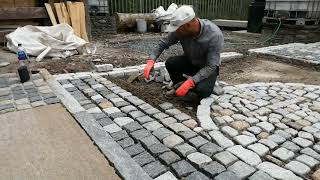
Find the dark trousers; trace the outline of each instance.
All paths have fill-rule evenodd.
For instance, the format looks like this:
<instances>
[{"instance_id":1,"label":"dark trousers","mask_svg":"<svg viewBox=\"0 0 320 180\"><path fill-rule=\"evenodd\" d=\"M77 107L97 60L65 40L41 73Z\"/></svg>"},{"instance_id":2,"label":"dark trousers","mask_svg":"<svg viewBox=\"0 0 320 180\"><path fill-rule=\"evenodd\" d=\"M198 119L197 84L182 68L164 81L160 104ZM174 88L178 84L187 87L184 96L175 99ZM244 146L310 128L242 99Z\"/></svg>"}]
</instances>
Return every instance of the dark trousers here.
<instances>
[{"instance_id":1,"label":"dark trousers","mask_svg":"<svg viewBox=\"0 0 320 180\"><path fill-rule=\"evenodd\" d=\"M203 67L198 67L194 65L192 65L186 56L175 56L177 57L172 57L167 60L165 64L168 71L170 75L170 77L174 84L176 84L180 82L184 81L187 79L182 75L184 74L189 76L193 76ZM213 89L218 75L219 75L219 67L217 67L217 69L207 78L199 82L194 89L190 90L196 93L199 97L201 99L208 97L213 93Z\"/></svg>"}]
</instances>

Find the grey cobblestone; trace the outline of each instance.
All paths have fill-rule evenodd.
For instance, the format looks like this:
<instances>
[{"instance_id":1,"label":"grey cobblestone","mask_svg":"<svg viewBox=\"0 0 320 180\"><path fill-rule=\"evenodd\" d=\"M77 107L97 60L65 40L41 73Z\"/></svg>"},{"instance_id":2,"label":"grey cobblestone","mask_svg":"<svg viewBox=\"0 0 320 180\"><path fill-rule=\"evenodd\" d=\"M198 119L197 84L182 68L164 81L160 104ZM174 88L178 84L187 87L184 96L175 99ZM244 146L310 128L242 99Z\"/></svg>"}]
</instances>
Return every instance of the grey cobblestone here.
<instances>
[{"instance_id":1,"label":"grey cobblestone","mask_svg":"<svg viewBox=\"0 0 320 180\"><path fill-rule=\"evenodd\" d=\"M214 161L210 163L209 164L204 166L201 168L205 173L206 174L210 177L213 178L217 175L221 173L227 169L222 165L219 163L215 161Z\"/></svg>"},{"instance_id":2,"label":"grey cobblestone","mask_svg":"<svg viewBox=\"0 0 320 180\"><path fill-rule=\"evenodd\" d=\"M197 150L197 149L193 147L186 143L180 145L178 145L174 147L174 151L181 156L186 157L190 154L198 151Z\"/></svg>"},{"instance_id":3,"label":"grey cobblestone","mask_svg":"<svg viewBox=\"0 0 320 180\"><path fill-rule=\"evenodd\" d=\"M261 163L262 162L260 158L257 154L250 150L246 149L239 145L237 145L232 147L231 147L227 149L228 151L232 153L240 159L247 163L248 164L252 166L255 166Z\"/></svg>"},{"instance_id":4,"label":"grey cobblestone","mask_svg":"<svg viewBox=\"0 0 320 180\"><path fill-rule=\"evenodd\" d=\"M143 168L151 178L155 178L164 173L167 171L167 168L158 161L154 161L156 162L151 162L151 163L144 166L143 167Z\"/></svg>"},{"instance_id":5,"label":"grey cobblestone","mask_svg":"<svg viewBox=\"0 0 320 180\"><path fill-rule=\"evenodd\" d=\"M175 118L171 117L166 117L168 118L160 119L161 123L168 127L169 125L177 122L177 120Z\"/></svg>"},{"instance_id":6,"label":"grey cobblestone","mask_svg":"<svg viewBox=\"0 0 320 180\"><path fill-rule=\"evenodd\" d=\"M158 114L153 114L152 116L157 119L160 120L168 117L170 116L164 113L156 113Z\"/></svg>"},{"instance_id":7,"label":"grey cobblestone","mask_svg":"<svg viewBox=\"0 0 320 180\"><path fill-rule=\"evenodd\" d=\"M152 134L148 131L144 129L139 129L141 130L137 130L135 131L130 133L131 136L137 141L138 141L143 138L151 135Z\"/></svg>"},{"instance_id":8,"label":"grey cobblestone","mask_svg":"<svg viewBox=\"0 0 320 180\"><path fill-rule=\"evenodd\" d=\"M199 148L203 145L204 145L209 142L209 141L200 136L196 136L198 137L195 137L191 139L189 139L190 144L191 144L198 149Z\"/></svg>"},{"instance_id":9,"label":"grey cobblestone","mask_svg":"<svg viewBox=\"0 0 320 180\"><path fill-rule=\"evenodd\" d=\"M174 108L173 105L173 104L166 102L161 104L160 103L159 107L164 110L166 110Z\"/></svg>"},{"instance_id":10,"label":"grey cobblestone","mask_svg":"<svg viewBox=\"0 0 320 180\"><path fill-rule=\"evenodd\" d=\"M118 141L126 138L129 137L129 136L126 131L122 130L123 131L119 131L111 134L112 138L116 141Z\"/></svg>"},{"instance_id":11,"label":"grey cobblestone","mask_svg":"<svg viewBox=\"0 0 320 180\"><path fill-rule=\"evenodd\" d=\"M228 171L226 171L222 173L215 177L215 180L239 180L242 178L238 177L235 173Z\"/></svg>"},{"instance_id":12,"label":"grey cobblestone","mask_svg":"<svg viewBox=\"0 0 320 180\"><path fill-rule=\"evenodd\" d=\"M146 114L151 115L156 114L162 112L155 108L151 108L149 109L144 110Z\"/></svg>"},{"instance_id":13,"label":"grey cobblestone","mask_svg":"<svg viewBox=\"0 0 320 180\"><path fill-rule=\"evenodd\" d=\"M223 151L221 152L216 154L212 157L222 164L227 167L228 166L229 166L238 160L238 158L231 153L227 151Z\"/></svg>"},{"instance_id":14,"label":"grey cobblestone","mask_svg":"<svg viewBox=\"0 0 320 180\"><path fill-rule=\"evenodd\" d=\"M166 152L168 152L171 150L164 145L160 143L156 143L158 144L154 144L152 145L147 147L147 148L151 153L153 155L157 157L158 156Z\"/></svg>"},{"instance_id":15,"label":"grey cobblestone","mask_svg":"<svg viewBox=\"0 0 320 180\"><path fill-rule=\"evenodd\" d=\"M311 168L316 167L314 166L319 165L319 161L310 156L308 156L304 154L302 155L301 155L297 157L296 156L296 160L307 165Z\"/></svg>"},{"instance_id":16,"label":"grey cobblestone","mask_svg":"<svg viewBox=\"0 0 320 180\"><path fill-rule=\"evenodd\" d=\"M207 143L201 146L199 149L200 152L207 155L207 156L211 157L215 154L222 151L223 149L216 144L210 142L208 143Z\"/></svg>"},{"instance_id":17,"label":"grey cobblestone","mask_svg":"<svg viewBox=\"0 0 320 180\"><path fill-rule=\"evenodd\" d=\"M242 179L244 179L248 177L254 173L256 171L255 168L241 161L238 161L234 163L234 164L229 167L228 166L228 171L234 172L236 175Z\"/></svg>"},{"instance_id":18,"label":"grey cobblestone","mask_svg":"<svg viewBox=\"0 0 320 180\"><path fill-rule=\"evenodd\" d=\"M307 147L312 145L313 144L312 141L310 141L300 137L297 137L292 140L292 141L298 145L302 147Z\"/></svg>"},{"instance_id":19,"label":"grey cobblestone","mask_svg":"<svg viewBox=\"0 0 320 180\"><path fill-rule=\"evenodd\" d=\"M196 171L196 170L191 164L184 160L177 162L172 164L171 166L176 175L180 178L185 177L192 173Z\"/></svg>"},{"instance_id":20,"label":"grey cobblestone","mask_svg":"<svg viewBox=\"0 0 320 180\"><path fill-rule=\"evenodd\" d=\"M212 159L206 155L198 152L194 152L194 153L189 154L187 157L188 160L198 168L200 168L200 167L208 164L213 161L212 160Z\"/></svg>"},{"instance_id":21,"label":"grey cobblestone","mask_svg":"<svg viewBox=\"0 0 320 180\"><path fill-rule=\"evenodd\" d=\"M151 133L159 139L162 140L167 137L174 134L174 133L166 128L160 128L156 130Z\"/></svg>"},{"instance_id":22,"label":"grey cobblestone","mask_svg":"<svg viewBox=\"0 0 320 180\"><path fill-rule=\"evenodd\" d=\"M141 144L142 144L146 147L148 147L154 144L159 144L160 142L155 136L151 135L152 136L143 137L145 138L140 139Z\"/></svg>"},{"instance_id":23,"label":"grey cobblestone","mask_svg":"<svg viewBox=\"0 0 320 180\"><path fill-rule=\"evenodd\" d=\"M147 123L153 121L154 121L154 119L148 116L144 116L136 118L137 121L142 124Z\"/></svg>"},{"instance_id":24,"label":"grey cobblestone","mask_svg":"<svg viewBox=\"0 0 320 180\"><path fill-rule=\"evenodd\" d=\"M141 166L143 166L150 163L155 161L155 159L152 155L145 151L139 154L132 158Z\"/></svg>"},{"instance_id":25,"label":"grey cobblestone","mask_svg":"<svg viewBox=\"0 0 320 180\"><path fill-rule=\"evenodd\" d=\"M185 131L189 131L190 129L181 123L174 123L167 126L172 130L177 133Z\"/></svg>"},{"instance_id":26,"label":"grey cobblestone","mask_svg":"<svg viewBox=\"0 0 320 180\"><path fill-rule=\"evenodd\" d=\"M174 134L172 135L171 135L163 139L163 142L167 147L172 148L177 145L182 144L184 141L182 138Z\"/></svg>"},{"instance_id":27,"label":"grey cobblestone","mask_svg":"<svg viewBox=\"0 0 320 180\"><path fill-rule=\"evenodd\" d=\"M147 123L146 123L141 126L145 127L147 130L151 131L154 131L162 127L163 127L163 125L156 121L152 121Z\"/></svg>"},{"instance_id":28,"label":"grey cobblestone","mask_svg":"<svg viewBox=\"0 0 320 180\"><path fill-rule=\"evenodd\" d=\"M170 152L166 152L160 155L159 158L161 161L167 165L171 165L171 164L181 160L181 158L175 153L171 151Z\"/></svg>"},{"instance_id":29,"label":"grey cobblestone","mask_svg":"<svg viewBox=\"0 0 320 180\"><path fill-rule=\"evenodd\" d=\"M131 122L123 126L124 129L129 132L132 132L143 128L139 123L135 122Z\"/></svg>"},{"instance_id":30,"label":"grey cobblestone","mask_svg":"<svg viewBox=\"0 0 320 180\"><path fill-rule=\"evenodd\" d=\"M120 126L121 127L126 125L132 122L134 122L134 120L128 117L118 117L120 118L116 118L115 117L114 122Z\"/></svg>"},{"instance_id":31,"label":"grey cobblestone","mask_svg":"<svg viewBox=\"0 0 320 180\"><path fill-rule=\"evenodd\" d=\"M122 148L124 148L134 145L134 140L132 138L128 137L128 138L123 139L117 142Z\"/></svg>"},{"instance_id":32,"label":"grey cobblestone","mask_svg":"<svg viewBox=\"0 0 320 180\"><path fill-rule=\"evenodd\" d=\"M320 160L320 154L319 154L310 148L305 148L301 150L300 153L311 156L312 157L318 160Z\"/></svg>"},{"instance_id":33,"label":"grey cobblestone","mask_svg":"<svg viewBox=\"0 0 320 180\"><path fill-rule=\"evenodd\" d=\"M184 138L186 140L188 140L194 137L198 136L199 135L195 132L191 130L186 130L188 131L184 131L177 133Z\"/></svg>"},{"instance_id":34,"label":"grey cobblestone","mask_svg":"<svg viewBox=\"0 0 320 180\"><path fill-rule=\"evenodd\" d=\"M236 136L240 133L238 131L233 128L229 126L225 126L221 128L221 131L226 134L232 137Z\"/></svg>"},{"instance_id":35,"label":"grey cobblestone","mask_svg":"<svg viewBox=\"0 0 320 180\"><path fill-rule=\"evenodd\" d=\"M125 113L127 113L138 110L137 108L131 105L123 107L120 109L120 110Z\"/></svg>"},{"instance_id":36,"label":"grey cobblestone","mask_svg":"<svg viewBox=\"0 0 320 180\"><path fill-rule=\"evenodd\" d=\"M212 131L209 133L210 135L217 144L223 148L227 148L232 146L235 144L221 133L222 132L216 131Z\"/></svg>"},{"instance_id":37,"label":"grey cobblestone","mask_svg":"<svg viewBox=\"0 0 320 180\"><path fill-rule=\"evenodd\" d=\"M294 157L294 153L293 152L286 149L282 147L278 149L273 152L272 155L284 161L286 161L293 158Z\"/></svg>"},{"instance_id":38,"label":"grey cobblestone","mask_svg":"<svg viewBox=\"0 0 320 180\"><path fill-rule=\"evenodd\" d=\"M266 146L262 144L258 143L250 145L249 144L248 149L249 149L253 151L258 154L258 155L262 157L266 155L269 151L269 148Z\"/></svg>"},{"instance_id":39,"label":"grey cobblestone","mask_svg":"<svg viewBox=\"0 0 320 180\"><path fill-rule=\"evenodd\" d=\"M138 110L139 111L134 111L127 113L134 119L136 119L140 117L144 116L146 115L142 112Z\"/></svg>"},{"instance_id":40,"label":"grey cobblestone","mask_svg":"<svg viewBox=\"0 0 320 180\"><path fill-rule=\"evenodd\" d=\"M303 176L310 172L311 169L306 165L300 162L296 161L292 161L288 163L285 167L288 169L301 176Z\"/></svg>"},{"instance_id":41,"label":"grey cobblestone","mask_svg":"<svg viewBox=\"0 0 320 180\"><path fill-rule=\"evenodd\" d=\"M145 149L139 144L135 144L131 146L124 149L128 152L128 154L131 156L135 156L145 151Z\"/></svg>"},{"instance_id":42,"label":"grey cobblestone","mask_svg":"<svg viewBox=\"0 0 320 180\"><path fill-rule=\"evenodd\" d=\"M185 180L209 180L209 178L200 172L196 171L197 172L194 172L185 178Z\"/></svg>"},{"instance_id":43,"label":"grey cobblestone","mask_svg":"<svg viewBox=\"0 0 320 180\"><path fill-rule=\"evenodd\" d=\"M113 124L113 122L110 118L106 117L108 118L103 118L96 121L103 127L111 124Z\"/></svg>"},{"instance_id":44,"label":"grey cobblestone","mask_svg":"<svg viewBox=\"0 0 320 180\"><path fill-rule=\"evenodd\" d=\"M234 136L234 140L239 144L243 146L247 146L256 142L257 140L254 136L240 135L235 137Z\"/></svg>"},{"instance_id":45,"label":"grey cobblestone","mask_svg":"<svg viewBox=\"0 0 320 180\"><path fill-rule=\"evenodd\" d=\"M275 179L271 177L267 174L261 171L259 171L255 172L251 177L250 175L249 180L273 180Z\"/></svg>"}]
</instances>

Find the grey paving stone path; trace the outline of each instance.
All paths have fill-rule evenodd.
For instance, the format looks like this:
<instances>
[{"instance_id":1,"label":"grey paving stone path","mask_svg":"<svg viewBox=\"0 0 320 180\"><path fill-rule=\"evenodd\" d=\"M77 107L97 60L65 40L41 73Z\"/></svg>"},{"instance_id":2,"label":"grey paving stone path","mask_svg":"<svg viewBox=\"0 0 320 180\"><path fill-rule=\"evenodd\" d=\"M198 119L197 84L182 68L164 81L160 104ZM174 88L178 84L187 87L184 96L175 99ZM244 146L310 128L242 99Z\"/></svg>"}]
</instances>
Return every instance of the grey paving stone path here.
<instances>
[{"instance_id":1,"label":"grey paving stone path","mask_svg":"<svg viewBox=\"0 0 320 180\"><path fill-rule=\"evenodd\" d=\"M291 59L305 62L319 65L320 63L320 42L315 43L306 44L300 43L294 43L282 45L266 47L255 49L250 49L249 52L254 53L272 55L284 58L288 58Z\"/></svg>"},{"instance_id":2,"label":"grey paving stone path","mask_svg":"<svg viewBox=\"0 0 320 180\"><path fill-rule=\"evenodd\" d=\"M184 114L168 103L161 104L157 107L153 107L105 78L98 75L83 74L69 76L65 78L57 76L58 81L82 106L88 113L92 114L96 121L128 154L151 178L158 179L257 179L308 179L317 170L320 159L320 86L315 86L299 84L267 83L255 83L224 87L225 94L220 96L213 96L200 102L202 107L209 107L209 115L197 114L202 117L206 116L209 122L205 128L201 126L201 121L192 126L183 122L190 121L190 117L180 118ZM207 128L208 124L213 124L215 128Z\"/></svg>"},{"instance_id":3,"label":"grey paving stone path","mask_svg":"<svg viewBox=\"0 0 320 180\"><path fill-rule=\"evenodd\" d=\"M55 94L44 80L40 74L33 74L30 81L24 83L20 83L19 77L14 73L12 74L4 74L0 75L0 114L8 112L17 111L45 105L59 103L60 101Z\"/></svg>"}]
</instances>

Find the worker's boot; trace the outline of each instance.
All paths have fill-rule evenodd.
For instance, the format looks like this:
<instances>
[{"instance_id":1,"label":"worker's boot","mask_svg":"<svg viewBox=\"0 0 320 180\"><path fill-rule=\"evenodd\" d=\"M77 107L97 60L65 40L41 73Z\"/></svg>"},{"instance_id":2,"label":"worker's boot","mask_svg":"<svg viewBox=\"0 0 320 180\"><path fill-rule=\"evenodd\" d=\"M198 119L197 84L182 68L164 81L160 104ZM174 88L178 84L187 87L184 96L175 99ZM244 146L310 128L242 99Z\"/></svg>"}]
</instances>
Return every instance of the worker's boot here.
<instances>
[{"instance_id":1,"label":"worker's boot","mask_svg":"<svg viewBox=\"0 0 320 180\"><path fill-rule=\"evenodd\" d=\"M184 96L182 97L177 97L177 99L186 103L195 105L199 105L201 100L197 93L196 93L191 90Z\"/></svg>"}]
</instances>

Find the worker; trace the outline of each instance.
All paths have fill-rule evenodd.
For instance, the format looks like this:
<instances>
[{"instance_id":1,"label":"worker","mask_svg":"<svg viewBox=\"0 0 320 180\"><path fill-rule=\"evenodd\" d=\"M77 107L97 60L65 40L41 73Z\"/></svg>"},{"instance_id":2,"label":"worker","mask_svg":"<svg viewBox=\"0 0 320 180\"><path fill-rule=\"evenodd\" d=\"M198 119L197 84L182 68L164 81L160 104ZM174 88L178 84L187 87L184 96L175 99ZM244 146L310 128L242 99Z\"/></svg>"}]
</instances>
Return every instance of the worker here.
<instances>
[{"instance_id":1,"label":"worker","mask_svg":"<svg viewBox=\"0 0 320 180\"><path fill-rule=\"evenodd\" d=\"M156 61L163 51L173 45L179 42L182 46L184 53L183 55L169 58L165 63L166 69L167 69L174 84L179 86L175 91L175 95L183 100L190 101L199 100L208 97L212 94L219 71L219 67L221 63L220 54L223 48L224 39L223 34L219 28L212 21L197 18L192 7L184 5L177 9L172 15L168 29L169 33L167 37L160 41L156 49L150 54L144 72L145 79L149 79L150 72L152 69Z\"/></svg>"}]
</instances>

